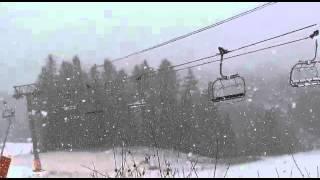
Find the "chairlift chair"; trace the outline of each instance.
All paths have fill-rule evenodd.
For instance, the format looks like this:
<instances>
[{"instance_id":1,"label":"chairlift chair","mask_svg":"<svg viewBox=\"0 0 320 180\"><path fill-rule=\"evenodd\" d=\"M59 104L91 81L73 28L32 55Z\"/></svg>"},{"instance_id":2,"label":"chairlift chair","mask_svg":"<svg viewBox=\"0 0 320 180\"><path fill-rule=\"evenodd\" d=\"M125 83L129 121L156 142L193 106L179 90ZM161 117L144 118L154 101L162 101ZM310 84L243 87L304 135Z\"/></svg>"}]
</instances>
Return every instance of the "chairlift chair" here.
<instances>
[{"instance_id":1,"label":"chairlift chair","mask_svg":"<svg viewBox=\"0 0 320 180\"><path fill-rule=\"evenodd\" d=\"M62 89L58 89L58 93L60 97L61 96L66 102L62 105L57 106L56 108L63 109L61 110L68 111L74 111L78 110L79 106L78 104L72 101L73 96L71 92L67 91L65 91Z\"/></svg>"},{"instance_id":2,"label":"chairlift chair","mask_svg":"<svg viewBox=\"0 0 320 180\"><path fill-rule=\"evenodd\" d=\"M143 89L141 88L143 88L145 83L145 79L144 74L141 75L136 78L136 79L138 86L138 92L139 90L138 95L139 93L138 101L134 103L128 104L129 109L133 109L135 111L142 109L141 108L146 106L146 104L143 98L142 97Z\"/></svg>"},{"instance_id":3,"label":"chairlift chair","mask_svg":"<svg viewBox=\"0 0 320 180\"><path fill-rule=\"evenodd\" d=\"M9 119L10 122L11 119L10 118L14 117L15 115L15 110L13 108L9 108L7 105L7 103L5 100L3 103L5 107L2 113L2 118L5 119Z\"/></svg>"},{"instance_id":4,"label":"chairlift chair","mask_svg":"<svg viewBox=\"0 0 320 180\"><path fill-rule=\"evenodd\" d=\"M319 73L320 69L320 62L317 58L317 54L318 44L317 40L315 40L315 54L312 60L301 60L293 66L290 72L290 78L289 82L292 87L304 87L309 86L320 85L320 77ZM311 35L310 36L312 39L319 34L318 30Z\"/></svg>"},{"instance_id":5,"label":"chairlift chair","mask_svg":"<svg viewBox=\"0 0 320 180\"><path fill-rule=\"evenodd\" d=\"M143 100L138 100L138 101L134 103L128 104L128 107L131 109L141 109L141 107L145 107L146 104L144 100L142 99Z\"/></svg>"},{"instance_id":6,"label":"chairlift chair","mask_svg":"<svg viewBox=\"0 0 320 180\"><path fill-rule=\"evenodd\" d=\"M223 55L231 51L226 50L221 47L218 47L221 56L220 63L220 73L221 77L216 79L215 81L209 83L208 88L209 95L211 102L212 100L215 104L216 102L229 101L227 102L234 101L232 102L240 101L244 100L246 93L245 79L238 74L235 74L228 76L223 75L222 71Z\"/></svg>"}]
</instances>

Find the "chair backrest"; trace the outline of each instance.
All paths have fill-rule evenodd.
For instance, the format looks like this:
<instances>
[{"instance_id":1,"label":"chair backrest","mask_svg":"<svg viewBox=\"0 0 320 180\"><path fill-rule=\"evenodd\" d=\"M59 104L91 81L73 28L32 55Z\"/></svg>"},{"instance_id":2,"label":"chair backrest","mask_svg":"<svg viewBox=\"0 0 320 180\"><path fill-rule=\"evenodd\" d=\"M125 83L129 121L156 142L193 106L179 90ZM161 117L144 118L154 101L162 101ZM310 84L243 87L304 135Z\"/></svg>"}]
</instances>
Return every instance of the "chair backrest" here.
<instances>
[{"instance_id":1,"label":"chair backrest","mask_svg":"<svg viewBox=\"0 0 320 180\"><path fill-rule=\"evenodd\" d=\"M291 70L290 73L289 82L292 87L304 87L309 86L320 85L320 62L318 61L312 61L314 62L307 61L303 61L305 62L300 62L294 65Z\"/></svg>"},{"instance_id":2,"label":"chair backrest","mask_svg":"<svg viewBox=\"0 0 320 180\"><path fill-rule=\"evenodd\" d=\"M228 101L233 100L238 100L245 97L246 93L246 89L245 82L244 78L243 78L239 76L234 76L227 79L221 78L219 78L215 81L209 84L209 94L211 101L216 102Z\"/></svg>"}]
</instances>

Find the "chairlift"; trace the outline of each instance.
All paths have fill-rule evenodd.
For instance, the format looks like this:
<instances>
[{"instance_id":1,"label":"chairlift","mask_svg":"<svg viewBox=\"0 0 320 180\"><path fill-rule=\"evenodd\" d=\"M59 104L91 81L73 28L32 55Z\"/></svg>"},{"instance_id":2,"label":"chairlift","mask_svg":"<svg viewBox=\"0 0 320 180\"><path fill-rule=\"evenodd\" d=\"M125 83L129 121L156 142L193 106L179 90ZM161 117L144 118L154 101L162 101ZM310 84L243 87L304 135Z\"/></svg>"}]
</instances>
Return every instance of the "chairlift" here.
<instances>
[{"instance_id":1,"label":"chairlift","mask_svg":"<svg viewBox=\"0 0 320 180\"><path fill-rule=\"evenodd\" d=\"M63 106L62 108L66 111L72 110L76 110L78 108L76 106L72 105L70 106Z\"/></svg>"},{"instance_id":2,"label":"chairlift","mask_svg":"<svg viewBox=\"0 0 320 180\"><path fill-rule=\"evenodd\" d=\"M137 111L141 110L142 107L145 107L146 104L144 100L142 99L143 100L138 100L138 101L134 103L128 104L128 107L131 109L133 109L133 111Z\"/></svg>"},{"instance_id":3,"label":"chairlift","mask_svg":"<svg viewBox=\"0 0 320 180\"><path fill-rule=\"evenodd\" d=\"M221 77L216 79L214 82L210 82L208 86L209 99L215 103L224 101L229 102L236 102L244 100L246 92L246 90L245 79L238 74L235 74L228 76L223 75L222 70L222 66L224 54L231 52L221 47L218 47L221 56L220 63L220 73Z\"/></svg>"},{"instance_id":4,"label":"chairlift","mask_svg":"<svg viewBox=\"0 0 320 180\"><path fill-rule=\"evenodd\" d=\"M142 74L136 78L137 83L138 87L138 101L134 103L128 104L129 109L133 109L134 111L141 110L141 108L146 106L146 102L144 100L142 96L143 96L143 88L145 83L145 79L144 74Z\"/></svg>"},{"instance_id":5,"label":"chairlift","mask_svg":"<svg viewBox=\"0 0 320 180\"><path fill-rule=\"evenodd\" d=\"M4 109L2 113L2 118L5 119L9 119L9 122L11 120L10 118L14 117L15 116L15 112L14 108L9 108L6 101L3 102L4 106Z\"/></svg>"},{"instance_id":6,"label":"chairlift","mask_svg":"<svg viewBox=\"0 0 320 180\"><path fill-rule=\"evenodd\" d=\"M65 104L58 106L55 107L63 110L66 111L73 111L78 110L79 106L78 104L73 102L73 96L71 92L67 91L63 91L63 89L58 89L58 93L60 97L64 99L65 103Z\"/></svg>"},{"instance_id":7,"label":"chairlift","mask_svg":"<svg viewBox=\"0 0 320 180\"><path fill-rule=\"evenodd\" d=\"M290 74L290 85L293 87L304 87L309 86L320 85L320 78L319 74L320 68L320 62L317 58L317 54L318 44L317 40L315 40L315 54L312 60L301 60L296 64L292 67ZM313 39L316 36L318 36L319 32L317 29L311 36L309 37Z\"/></svg>"},{"instance_id":8,"label":"chairlift","mask_svg":"<svg viewBox=\"0 0 320 180\"><path fill-rule=\"evenodd\" d=\"M85 115L95 115L105 113L105 111L106 110L102 109L102 104L100 103L98 103L94 100L88 100L90 101L86 101L84 106L87 108L85 108L86 110ZM112 87L114 86L114 82L112 81L108 81L104 83L104 88L105 92L111 92ZM98 87L95 84L95 86L87 84L87 88L94 91L94 92L96 91ZM95 80L94 78L95 83L99 80L95 78Z\"/></svg>"},{"instance_id":9,"label":"chairlift","mask_svg":"<svg viewBox=\"0 0 320 180\"><path fill-rule=\"evenodd\" d=\"M124 88L124 83L126 80L126 78L123 79L113 80L106 81L104 84L104 89L105 93L110 93L111 95L111 97L113 93L117 91L118 88ZM103 109L101 109L101 103L96 103L95 101L90 104L91 103L87 103L87 108L91 110L85 112L86 115L95 114L101 114L105 112L105 110ZM89 89L96 90L97 87L89 84L87 84L87 88ZM99 80L95 79L93 80L96 82Z\"/></svg>"},{"instance_id":10,"label":"chairlift","mask_svg":"<svg viewBox=\"0 0 320 180\"><path fill-rule=\"evenodd\" d=\"M135 111L140 111L142 107L145 107L146 105L146 103L144 98L145 96L143 87L144 88L146 84L146 78L154 78L156 74L155 73L151 68L151 71L148 71L148 75L147 75L144 73L143 73L139 76L136 79L138 86L138 101L134 102L135 103L128 104L128 106L129 108L134 110Z\"/></svg>"},{"instance_id":11,"label":"chairlift","mask_svg":"<svg viewBox=\"0 0 320 180\"><path fill-rule=\"evenodd\" d=\"M2 114L2 117L5 118L10 118L15 116L15 112L14 109L5 109Z\"/></svg>"}]
</instances>

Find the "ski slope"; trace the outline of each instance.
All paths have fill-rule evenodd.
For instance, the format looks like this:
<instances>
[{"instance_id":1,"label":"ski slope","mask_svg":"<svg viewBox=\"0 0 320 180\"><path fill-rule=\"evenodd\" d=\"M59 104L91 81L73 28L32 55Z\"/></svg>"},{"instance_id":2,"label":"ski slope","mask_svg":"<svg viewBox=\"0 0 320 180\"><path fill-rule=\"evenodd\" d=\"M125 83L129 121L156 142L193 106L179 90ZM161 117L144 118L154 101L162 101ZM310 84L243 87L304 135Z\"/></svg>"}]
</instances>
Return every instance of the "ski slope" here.
<instances>
[{"instance_id":1,"label":"ski slope","mask_svg":"<svg viewBox=\"0 0 320 180\"><path fill-rule=\"evenodd\" d=\"M4 151L4 156L7 156L12 158L14 162L16 156L23 155L30 155L32 147L32 144L30 143L11 143L7 142ZM8 175L9 178L13 178L28 177L32 175L32 170L30 167L26 166L25 166L13 165L15 166L10 166L9 170ZM3 145L1 144L0 144L1 147Z\"/></svg>"},{"instance_id":2,"label":"ski slope","mask_svg":"<svg viewBox=\"0 0 320 180\"><path fill-rule=\"evenodd\" d=\"M258 161L232 165L228 167L226 163L219 163L216 170L215 177L227 177L242 178L247 177L251 178L260 177L274 178L281 177L318 177L318 173L317 166L319 166L317 159L320 159L320 151L313 151L294 154L297 165L295 164L291 155L286 155L274 157L263 157ZM115 176L114 170L115 166L114 156L115 155L118 169L121 165L123 156L121 156L122 148L117 148L113 154L113 150L84 152L52 152L40 154L42 165L46 171L42 177L90 177L91 171L84 167L94 168L102 173L107 174L111 177ZM188 154L184 154L169 150L160 150L158 151L162 169L165 169L165 160L170 162L171 168L176 170L175 177L214 177L214 169L215 163L214 159ZM9 143L5 152L13 156L12 166L9 168L8 178L30 177L34 176L31 169L32 161L31 144L23 143ZM132 165L134 161L142 167L146 169L144 177L160 177L157 158L155 149L140 147L134 147L130 149L132 156L127 155L127 164ZM150 156L150 161L146 164L145 157ZM191 170L192 164L196 162L195 170Z\"/></svg>"}]
</instances>

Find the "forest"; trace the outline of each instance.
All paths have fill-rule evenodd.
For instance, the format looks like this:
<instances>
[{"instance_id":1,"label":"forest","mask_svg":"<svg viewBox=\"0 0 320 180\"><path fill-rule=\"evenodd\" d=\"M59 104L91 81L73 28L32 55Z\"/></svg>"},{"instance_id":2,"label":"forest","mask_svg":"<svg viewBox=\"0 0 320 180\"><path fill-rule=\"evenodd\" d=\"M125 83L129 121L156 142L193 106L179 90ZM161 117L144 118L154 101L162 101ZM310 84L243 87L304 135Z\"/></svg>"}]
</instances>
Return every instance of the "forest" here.
<instances>
[{"instance_id":1,"label":"forest","mask_svg":"<svg viewBox=\"0 0 320 180\"><path fill-rule=\"evenodd\" d=\"M287 92L286 88L280 87L287 83L285 78L279 78L279 82L273 82L277 88L274 95L265 96L275 104L266 108L268 100L261 98L253 102L249 99L237 106L231 104L226 106L214 103L208 100L208 91L199 87L199 82L192 70L188 69L185 76L179 77L177 73L169 68L172 64L168 59L164 59L158 68L162 71L157 71L149 66L146 59L142 64L134 66L130 76L123 68L119 70L106 58L102 68L94 64L87 72L81 65L80 59L77 55L70 61L64 61L59 65L50 54L38 78L37 82L40 93L33 101L33 109L42 115L36 122L39 145L42 152L59 150L70 151L103 147L143 146L178 150L182 152L199 154L212 157L216 156L215 152L219 152L219 157L229 157L271 155L284 154L295 151L302 151L312 148L315 138L319 136L316 129L309 129L317 125L311 118L318 117L313 114L307 115L299 112L305 112L304 108L312 107L316 102L314 97L312 101L307 101L305 97L318 92L314 89L301 91L293 90ZM258 81L262 90L253 95L258 97L268 91L268 81ZM285 98L286 110L277 104L280 99L272 100L274 96ZM295 94L294 104L286 98L291 94ZM259 85L254 79L250 77L253 84ZM310 135L310 139L305 135L299 136L305 132ZM282 96L281 91L286 93ZM143 106L138 105L143 102Z\"/></svg>"}]
</instances>

